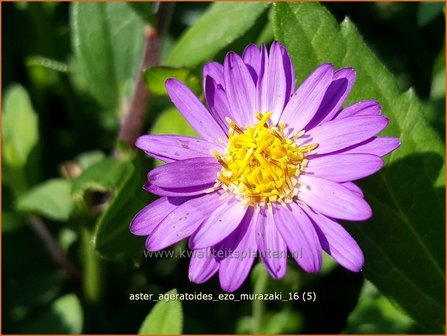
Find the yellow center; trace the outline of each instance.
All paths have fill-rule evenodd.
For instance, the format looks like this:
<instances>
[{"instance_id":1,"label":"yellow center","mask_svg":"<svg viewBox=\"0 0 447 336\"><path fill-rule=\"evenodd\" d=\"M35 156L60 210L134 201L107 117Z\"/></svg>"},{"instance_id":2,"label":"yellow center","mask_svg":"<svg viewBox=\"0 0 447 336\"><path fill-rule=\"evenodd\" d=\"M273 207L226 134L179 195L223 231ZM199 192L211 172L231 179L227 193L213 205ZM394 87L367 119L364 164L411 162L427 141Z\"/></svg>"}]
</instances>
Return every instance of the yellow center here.
<instances>
[{"instance_id":1,"label":"yellow center","mask_svg":"<svg viewBox=\"0 0 447 336\"><path fill-rule=\"evenodd\" d=\"M244 131L237 126L233 121L227 118L230 127L228 145L223 155L213 151L213 154L222 165L215 188L220 187L239 197L247 205L268 205L272 202L287 203L293 202L297 194L299 176L307 164L306 155L318 145L314 144L298 147L295 140L305 133L301 132L291 138L284 135L284 123L277 126L269 126L268 121L272 113L270 112L263 115L259 113L257 117L259 121L256 125L250 126Z\"/></svg>"}]
</instances>

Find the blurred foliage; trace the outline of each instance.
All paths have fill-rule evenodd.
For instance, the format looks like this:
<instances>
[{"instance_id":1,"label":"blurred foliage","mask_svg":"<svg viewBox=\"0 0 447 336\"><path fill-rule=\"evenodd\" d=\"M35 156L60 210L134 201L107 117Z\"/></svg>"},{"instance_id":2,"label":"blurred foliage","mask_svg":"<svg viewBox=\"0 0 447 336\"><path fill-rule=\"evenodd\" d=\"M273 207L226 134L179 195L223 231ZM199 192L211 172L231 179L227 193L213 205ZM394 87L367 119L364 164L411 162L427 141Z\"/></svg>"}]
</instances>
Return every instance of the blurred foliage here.
<instances>
[{"instance_id":1,"label":"blurred foliage","mask_svg":"<svg viewBox=\"0 0 447 336\"><path fill-rule=\"evenodd\" d=\"M346 328L342 333L353 334L374 334L397 333L403 333L416 334L424 331L414 323L411 318L405 315L385 297L369 282L365 281L359 297L359 303L349 317Z\"/></svg>"},{"instance_id":2,"label":"blurred foliage","mask_svg":"<svg viewBox=\"0 0 447 336\"><path fill-rule=\"evenodd\" d=\"M144 73L144 79L146 83L148 89L152 94L157 95L168 95L165 87L165 83L168 78L176 78L181 81L185 83L195 94L200 94L201 90L201 80L196 76L188 69L182 68L165 67L159 66L161 67L154 67L146 69Z\"/></svg>"},{"instance_id":3,"label":"blurred foliage","mask_svg":"<svg viewBox=\"0 0 447 336\"><path fill-rule=\"evenodd\" d=\"M216 298L221 292L217 277L199 286L188 281L188 259L144 257L144 239L129 234L128 226L135 213L154 198L142 189L146 172L157 163L130 148L124 148L116 141L120 120L130 99L144 44L144 24L155 24L157 5L141 3L77 3L38 2L34 3L5 3L2 7L3 34L2 74L3 109L2 122L2 191L3 333L159 333L299 333L401 333L438 332L444 306L443 175L443 154L445 127L445 88L444 3L325 3L328 12L317 4L217 3L177 3L171 17L171 23L161 45L161 66L145 70L146 85L152 94L143 130L155 134L174 133L196 135L167 98L163 83L167 77L173 76L185 81L201 96L201 65L211 60L221 61L228 50L241 52L248 43L270 43L275 36L289 47L300 82L319 62L332 61L338 66L349 65L357 68L358 80L350 99L376 98L382 102L384 113L391 118L390 134L404 138L402 148L388 160L383 175L364 180L363 186L376 214L374 220L352 229L365 251L367 262L364 273L375 285L363 280L363 276L345 271L327 257L320 274L305 274L291 261L285 279L273 281L259 264L238 293L282 292L285 299L289 292L315 291L318 296L315 303L272 301L189 301L153 302L128 300L131 293L152 293L156 296L176 288L179 293L212 293ZM59 268L28 222L31 215L40 217L51 235L79 272L79 278ZM170 249L187 248L183 242ZM414 91L402 94L411 87Z\"/></svg>"}]
</instances>

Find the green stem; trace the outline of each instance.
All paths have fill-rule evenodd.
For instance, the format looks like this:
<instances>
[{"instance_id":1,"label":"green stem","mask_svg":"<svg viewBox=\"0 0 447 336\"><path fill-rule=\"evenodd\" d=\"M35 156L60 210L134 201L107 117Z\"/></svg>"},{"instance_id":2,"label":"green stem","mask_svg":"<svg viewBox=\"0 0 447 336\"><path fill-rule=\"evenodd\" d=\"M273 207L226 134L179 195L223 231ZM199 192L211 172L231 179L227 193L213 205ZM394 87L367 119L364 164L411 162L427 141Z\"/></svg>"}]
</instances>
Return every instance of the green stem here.
<instances>
[{"instance_id":1,"label":"green stem","mask_svg":"<svg viewBox=\"0 0 447 336\"><path fill-rule=\"evenodd\" d=\"M92 238L92 234L90 230L84 226L81 229L81 239L83 259L83 271L82 280L84 296L87 302L94 305L100 301L102 296L102 291L101 274L102 270L100 257L96 252L93 245Z\"/></svg>"},{"instance_id":2,"label":"green stem","mask_svg":"<svg viewBox=\"0 0 447 336\"><path fill-rule=\"evenodd\" d=\"M24 167L20 167L18 168L9 168L8 175L10 182L9 184L16 198L18 198L25 193L28 189L28 183L25 171L24 172Z\"/></svg>"},{"instance_id":3,"label":"green stem","mask_svg":"<svg viewBox=\"0 0 447 336\"><path fill-rule=\"evenodd\" d=\"M264 300L253 300L252 311L253 309L253 334L260 334L262 329L264 312ZM259 275L256 281L254 288L254 294L263 294L266 289L268 281L268 274L265 268L261 267L259 271Z\"/></svg>"}]
</instances>

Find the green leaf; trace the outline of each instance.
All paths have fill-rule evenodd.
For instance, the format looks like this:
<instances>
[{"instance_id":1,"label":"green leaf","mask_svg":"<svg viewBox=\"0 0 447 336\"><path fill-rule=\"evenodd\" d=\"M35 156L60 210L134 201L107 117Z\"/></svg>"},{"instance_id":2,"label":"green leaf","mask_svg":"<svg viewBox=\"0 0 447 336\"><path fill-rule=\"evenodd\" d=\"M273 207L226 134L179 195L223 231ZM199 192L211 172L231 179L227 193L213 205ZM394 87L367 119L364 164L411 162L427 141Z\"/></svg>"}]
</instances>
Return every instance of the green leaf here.
<instances>
[{"instance_id":1,"label":"green leaf","mask_svg":"<svg viewBox=\"0 0 447 336\"><path fill-rule=\"evenodd\" d=\"M95 249L105 257L116 260L121 259L137 259L143 256L144 247L142 243L142 239L131 234L129 230L129 224L136 213L149 203L149 198L147 193L142 188L145 181L145 174L142 163L142 154L140 152L132 159L130 168L123 176L119 184L114 186L115 194L110 203L97 222L93 238Z\"/></svg>"},{"instance_id":2,"label":"green leaf","mask_svg":"<svg viewBox=\"0 0 447 336\"><path fill-rule=\"evenodd\" d=\"M77 68L81 76L85 78L84 82L88 85L89 91L105 108L113 111L118 108L124 95L129 92L128 86L135 76L142 55L144 40L144 22L127 3L95 3L72 3L70 15L73 48L75 53Z\"/></svg>"},{"instance_id":3,"label":"green leaf","mask_svg":"<svg viewBox=\"0 0 447 336\"><path fill-rule=\"evenodd\" d=\"M13 85L6 90L4 101L2 121L3 139L3 155L6 164L14 168L20 168L24 166L30 153L37 144L38 140L38 118L33 108L28 94L22 86L18 85Z\"/></svg>"},{"instance_id":4,"label":"green leaf","mask_svg":"<svg viewBox=\"0 0 447 336\"><path fill-rule=\"evenodd\" d=\"M5 233L13 231L22 227L23 227L24 223L23 218L22 218L11 212L2 210L2 232Z\"/></svg>"},{"instance_id":5,"label":"green leaf","mask_svg":"<svg viewBox=\"0 0 447 336\"><path fill-rule=\"evenodd\" d=\"M347 326L343 332L350 334L387 334L394 333L399 334L418 333L414 330L415 326L414 321L404 314L374 287L369 281L365 281L356 307L351 313L347 321Z\"/></svg>"},{"instance_id":6,"label":"green leaf","mask_svg":"<svg viewBox=\"0 0 447 336\"><path fill-rule=\"evenodd\" d=\"M78 298L73 294L68 294L58 299L51 304L48 309L35 317L26 321L20 328L20 333L47 334L55 333L56 334L80 334L82 330L83 320L82 308Z\"/></svg>"},{"instance_id":7,"label":"green leaf","mask_svg":"<svg viewBox=\"0 0 447 336\"><path fill-rule=\"evenodd\" d=\"M247 32L256 22L258 18L262 15L269 5L268 3L258 2L230 2L226 3L214 3L207 12L203 14L199 20L182 36L168 58L167 64L171 66L183 67L194 67L213 58L218 53Z\"/></svg>"},{"instance_id":8,"label":"green leaf","mask_svg":"<svg viewBox=\"0 0 447 336\"><path fill-rule=\"evenodd\" d=\"M194 93L199 94L201 91L201 84L199 78L193 74L190 70L182 68L165 67L159 66L161 67L155 67L149 68L144 71L144 77L147 87L152 94L159 95L167 95L165 84L166 80L170 78L175 78L181 81L187 85Z\"/></svg>"},{"instance_id":9,"label":"green leaf","mask_svg":"<svg viewBox=\"0 0 447 336\"><path fill-rule=\"evenodd\" d=\"M94 151L85 152L80 154L76 157L76 161L80 166L82 169L86 169L93 165L93 164L97 163L101 161L105 158L105 154L102 152L98 150L92 150Z\"/></svg>"},{"instance_id":10,"label":"green leaf","mask_svg":"<svg viewBox=\"0 0 447 336\"><path fill-rule=\"evenodd\" d=\"M174 108L168 108L159 115L155 121L153 126L150 132L152 134L174 134L192 136L198 136L178 110Z\"/></svg>"},{"instance_id":11,"label":"green leaf","mask_svg":"<svg viewBox=\"0 0 447 336\"><path fill-rule=\"evenodd\" d=\"M36 66L41 67L57 72L65 73L68 72L68 65L64 63L60 62L56 60L40 56L31 56L26 59L26 65L30 67L31 66Z\"/></svg>"},{"instance_id":12,"label":"green leaf","mask_svg":"<svg viewBox=\"0 0 447 336\"><path fill-rule=\"evenodd\" d=\"M265 324L262 329L262 334L280 334L293 333L301 327L303 323L302 320L302 316L297 312L290 309L286 309L273 314L267 314Z\"/></svg>"},{"instance_id":13,"label":"green leaf","mask_svg":"<svg viewBox=\"0 0 447 336\"><path fill-rule=\"evenodd\" d=\"M445 188L444 145L427 123L420 103L412 91L401 93L393 77L365 44L354 25L346 18L340 26L326 9L317 3L276 3L274 14L274 30L276 38L286 45L291 55L300 82L321 63L332 62L336 67L351 66L357 70L357 81L347 103L370 99L380 100L383 113L391 121L384 134L399 137L402 142L401 148L385 159L386 165L381 172L361 182L374 214L373 218L367 222L353 225L349 227L365 253L366 260L364 275L387 296L396 302L420 323L433 332L443 332L444 310L444 198L443 188Z\"/></svg>"},{"instance_id":14,"label":"green leaf","mask_svg":"<svg viewBox=\"0 0 447 336\"><path fill-rule=\"evenodd\" d=\"M119 189L127 177L132 171L132 164L128 161L111 158L107 158L92 165L86 170L73 182L72 191L71 191L74 198L79 200L83 199L85 192L90 189L92 190L104 192L111 191L115 191Z\"/></svg>"},{"instance_id":15,"label":"green leaf","mask_svg":"<svg viewBox=\"0 0 447 336\"><path fill-rule=\"evenodd\" d=\"M154 13L154 3L146 2L126 2L126 4L130 6L144 21L145 22L152 26L156 26L156 19Z\"/></svg>"},{"instance_id":16,"label":"green leaf","mask_svg":"<svg viewBox=\"0 0 447 336\"><path fill-rule=\"evenodd\" d=\"M180 300L169 300L165 301L161 301L157 302L145 319L139 330L138 334L182 334L183 319L182 306ZM165 294L166 296L175 295L177 294L177 290L173 289Z\"/></svg>"},{"instance_id":17,"label":"green leaf","mask_svg":"<svg viewBox=\"0 0 447 336\"><path fill-rule=\"evenodd\" d=\"M71 190L71 186L70 182L64 179L58 178L48 180L34 187L18 199L17 204L17 209L21 212L38 214L53 220L60 221L65 221L69 218L74 206L70 191Z\"/></svg>"},{"instance_id":18,"label":"green leaf","mask_svg":"<svg viewBox=\"0 0 447 336\"><path fill-rule=\"evenodd\" d=\"M427 2L425 3L419 3L418 6L417 16L418 26L422 26L426 25L442 14L444 10L445 6L444 2L434 3L436 2Z\"/></svg>"}]
</instances>

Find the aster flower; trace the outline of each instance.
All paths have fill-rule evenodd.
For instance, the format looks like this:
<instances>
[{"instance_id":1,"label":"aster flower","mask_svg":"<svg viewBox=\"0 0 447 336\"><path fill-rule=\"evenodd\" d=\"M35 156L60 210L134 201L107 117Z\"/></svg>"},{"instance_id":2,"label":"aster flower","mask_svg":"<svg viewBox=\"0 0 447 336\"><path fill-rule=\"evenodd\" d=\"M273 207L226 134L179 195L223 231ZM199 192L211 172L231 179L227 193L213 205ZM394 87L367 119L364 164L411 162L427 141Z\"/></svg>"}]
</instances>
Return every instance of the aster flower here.
<instances>
[{"instance_id":1,"label":"aster flower","mask_svg":"<svg viewBox=\"0 0 447 336\"><path fill-rule=\"evenodd\" d=\"M218 271L221 287L230 293L240 287L250 271L257 251L273 279L285 276L288 251L305 272L319 272L322 262L322 249L349 271L361 271L364 261L362 251L354 240L337 220L362 221L371 217L372 212L359 187L351 182L377 172L383 165L382 157L399 147L399 139L376 136L388 123L377 101L363 101L344 108L342 106L355 81L355 71L351 68L334 69L331 64L323 64L313 71L295 91L294 70L286 48L274 41L269 51L264 47L248 46L241 57L233 52L227 53L223 65L213 62L206 64L203 70L205 96L208 108L182 83L174 78L166 81L166 89L173 103L201 138L173 135L144 135L137 140L136 147L167 163L150 171L144 189L162 197L141 210L132 221L130 229L133 234L147 236L146 248L153 251L163 249L189 236L189 247L194 252L190 262L189 277L192 282L204 283Z\"/></svg>"}]
</instances>

